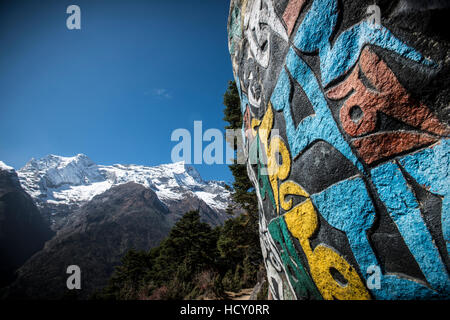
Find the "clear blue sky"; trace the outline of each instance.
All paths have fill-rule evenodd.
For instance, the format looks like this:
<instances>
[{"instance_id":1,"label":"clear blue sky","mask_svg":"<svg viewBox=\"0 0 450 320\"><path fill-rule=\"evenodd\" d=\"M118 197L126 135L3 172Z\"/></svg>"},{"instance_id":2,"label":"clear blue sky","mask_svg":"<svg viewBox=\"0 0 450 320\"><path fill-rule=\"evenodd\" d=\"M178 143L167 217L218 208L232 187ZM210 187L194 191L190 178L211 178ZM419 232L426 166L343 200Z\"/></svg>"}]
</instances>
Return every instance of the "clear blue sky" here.
<instances>
[{"instance_id":1,"label":"clear blue sky","mask_svg":"<svg viewBox=\"0 0 450 320\"><path fill-rule=\"evenodd\" d=\"M39 158L49 154L68 156L83 153L99 164L131 164L154 165L171 162L171 149L177 143L169 141L172 131L177 128L185 128L193 132L193 120L202 120L204 129L224 127L222 98L228 82L233 77L227 46L226 26L229 4L228 0L135 0L71 0L39 1L12 0L0 2L0 160L18 169L32 157ZM230 181L231 175L226 165L196 166L205 179L218 179ZM66 25L66 9L71 3L81 7L81 30L67 30Z\"/></svg>"}]
</instances>

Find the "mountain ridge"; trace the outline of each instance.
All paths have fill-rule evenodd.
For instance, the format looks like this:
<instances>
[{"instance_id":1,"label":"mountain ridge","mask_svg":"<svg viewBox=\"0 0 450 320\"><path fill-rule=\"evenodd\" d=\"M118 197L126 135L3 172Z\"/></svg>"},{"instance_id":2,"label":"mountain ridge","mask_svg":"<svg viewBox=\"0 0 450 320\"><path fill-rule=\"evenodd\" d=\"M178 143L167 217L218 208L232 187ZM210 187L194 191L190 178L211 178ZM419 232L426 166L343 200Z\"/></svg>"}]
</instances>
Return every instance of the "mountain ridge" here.
<instances>
[{"instance_id":1,"label":"mountain ridge","mask_svg":"<svg viewBox=\"0 0 450 320\"><path fill-rule=\"evenodd\" d=\"M199 173L194 167L181 162L151 166L129 164L99 165L83 154L78 154L72 157L66 157L55 155L49 155L40 159L32 159L22 168L17 171L20 183L26 192L32 196L44 216L51 224L54 230L59 230L67 218L72 212L98 195L117 185L132 182L139 184L154 191L160 200L170 208L174 203L182 201L186 198L197 198L205 203L218 216L217 225L229 218L226 212L227 207L231 200L231 194L223 181L204 181Z\"/></svg>"},{"instance_id":2,"label":"mountain ridge","mask_svg":"<svg viewBox=\"0 0 450 320\"><path fill-rule=\"evenodd\" d=\"M0 264L0 288L12 281L15 277L15 271L19 267L29 258L44 247L44 243L55 235L54 234L44 220L30 195L25 192L21 186L16 173L12 167L7 166L2 162L0 162Z\"/></svg>"},{"instance_id":3,"label":"mountain ridge","mask_svg":"<svg viewBox=\"0 0 450 320\"><path fill-rule=\"evenodd\" d=\"M27 260L16 272L18 278L4 290L5 298L18 299L59 299L67 293L65 283L67 266L74 264L79 266L83 270L84 288L79 297L85 299L96 290L105 286L115 266L120 263L120 258L131 248L146 251L160 243L167 235L174 224L188 211L198 210L202 221L214 226L220 225L231 216L225 211L231 199L230 193L223 182L211 181L204 181L194 167L189 166L181 162L152 167L118 164L110 166L97 165L82 153L72 157L65 157L50 155L38 160L32 159L21 169L16 172L13 168L1 163L12 174L16 176L15 185L22 189L24 194L36 203L42 217L53 219L53 230L57 234L46 242L44 247Z\"/></svg>"},{"instance_id":4,"label":"mountain ridge","mask_svg":"<svg viewBox=\"0 0 450 320\"><path fill-rule=\"evenodd\" d=\"M86 299L96 290L105 286L115 266L119 264L122 256L130 249L142 250L146 251L155 246L169 233L172 224L169 211L160 201L154 191L132 182L115 186L101 194L95 196L87 203L83 205L70 216L67 223L61 228L53 238L46 242L45 247L30 258L17 271L17 278L5 291L5 297L9 299L62 299L68 292L66 285L67 274L66 270L69 265L76 265L81 268L83 275L82 290L78 293L80 298Z\"/></svg>"}]
</instances>

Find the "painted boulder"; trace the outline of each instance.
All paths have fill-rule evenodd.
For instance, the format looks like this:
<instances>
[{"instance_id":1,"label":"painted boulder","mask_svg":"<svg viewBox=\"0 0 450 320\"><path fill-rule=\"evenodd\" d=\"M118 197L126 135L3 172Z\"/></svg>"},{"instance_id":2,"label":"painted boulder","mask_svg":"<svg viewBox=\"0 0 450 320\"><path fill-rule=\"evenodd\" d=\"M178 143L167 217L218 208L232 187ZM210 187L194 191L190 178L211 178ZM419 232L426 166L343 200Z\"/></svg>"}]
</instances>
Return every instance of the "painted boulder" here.
<instances>
[{"instance_id":1,"label":"painted boulder","mask_svg":"<svg viewBox=\"0 0 450 320\"><path fill-rule=\"evenodd\" d=\"M450 129L449 125L450 89L450 32L439 27L449 14L449 1L377 0L231 0L228 26L229 46L235 79L239 90L244 124L243 132L248 173L257 191L260 214L260 236L271 296L275 299L448 299L450 295L449 260L450 220L449 203Z\"/></svg>"}]
</instances>

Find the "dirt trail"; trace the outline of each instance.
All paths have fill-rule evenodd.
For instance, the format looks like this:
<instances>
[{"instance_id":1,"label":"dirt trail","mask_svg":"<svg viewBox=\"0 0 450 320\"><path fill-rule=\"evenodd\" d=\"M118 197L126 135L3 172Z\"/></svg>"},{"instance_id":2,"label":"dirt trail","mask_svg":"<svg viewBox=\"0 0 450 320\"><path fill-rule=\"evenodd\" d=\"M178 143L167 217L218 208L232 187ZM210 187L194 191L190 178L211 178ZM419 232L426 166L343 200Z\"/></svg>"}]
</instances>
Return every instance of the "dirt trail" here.
<instances>
[{"instance_id":1,"label":"dirt trail","mask_svg":"<svg viewBox=\"0 0 450 320\"><path fill-rule=\"evenodd\" d=\"M253 288L246 288L248 289L243 289L240 291L236 293L237 292L231 292L227 291L225 292L230 300L249 300L250 297L253 290Z\"/></svg>"}]
</instances>

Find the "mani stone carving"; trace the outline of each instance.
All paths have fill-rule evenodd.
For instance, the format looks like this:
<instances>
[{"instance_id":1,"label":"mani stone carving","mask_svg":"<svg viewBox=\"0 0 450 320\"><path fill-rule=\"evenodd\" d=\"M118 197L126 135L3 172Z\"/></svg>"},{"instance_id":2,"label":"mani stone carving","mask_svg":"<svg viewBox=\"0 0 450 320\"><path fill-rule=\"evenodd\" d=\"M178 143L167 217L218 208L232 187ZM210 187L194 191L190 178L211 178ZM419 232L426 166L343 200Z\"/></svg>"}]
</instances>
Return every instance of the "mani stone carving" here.
<instances>
[{"instance_id":1,"label":"mani stone carving","mask_svg":"<svg viewBox=\"0 0 450 320\"><path fill-rule=\"evenodd\" d=\"M448 299L450 295L449 263L450 215L450 142L449 138L450 82L450 32L439 27L449 14L450 1L386 0L232 0L228 20L229 49L244 118L243 133L248 173L255 187L259 204L261 246L269 282L270 294L274 299Z\"/></svg>"}]
</instances>

